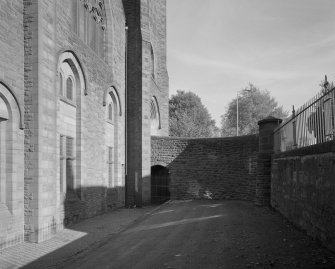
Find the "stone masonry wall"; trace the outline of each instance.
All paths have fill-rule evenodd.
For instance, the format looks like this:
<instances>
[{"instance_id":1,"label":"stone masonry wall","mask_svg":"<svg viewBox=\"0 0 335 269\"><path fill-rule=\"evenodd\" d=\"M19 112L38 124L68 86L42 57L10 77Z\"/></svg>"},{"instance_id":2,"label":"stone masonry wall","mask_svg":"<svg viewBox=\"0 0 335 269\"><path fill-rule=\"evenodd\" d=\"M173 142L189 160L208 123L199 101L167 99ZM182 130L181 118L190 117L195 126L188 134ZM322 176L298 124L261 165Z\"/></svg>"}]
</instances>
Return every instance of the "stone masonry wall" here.
<instances>
[{"instance_id":1,"label":"stone masonry wall","mask_svg":"<svg viewBox=\"0 0 335 269\"><path fill-rule=\"evenodd\" d=\"M153 97L157 100L160 120L160 128L157 135L162 136L168 136L169 122L168 116L169 110L168 111L169 100L168 77L166 63L166 0L141 0L141 20L142 42L142 59L143 69L142 73L143 80L142 99L143 112L142 119L142 141L143 145L142 166L142 201L150 204L151 192L150 168L151 140L150 102ZM151 62L151 50L153 53L153 62ZM151 68L154 68L154 75L151 74Z\"/></svg>"},{"instance_id":2,"label":"stone masonry wall","mask_svg":"<svg viewBox=\"0 0 335 269\"><path fill-rule=\"evenodd\" d=\"M127 41L127 125L127 176L126 187L127 191L126 196L126 202L128 205L139 204L141 200L140 189L138 182L142 177L142 94L142 47L141 24L141 9L140 0L123 0L123 1L128 29Z\"/></svg>"},{"instance_id":3,"label":"stone masonry wall","mask_svg":"<svg viewBox=\"0 0 335 269\"><path fill-rule=\"evenodd\" d=\"M24 134L20 127L20 115L18 110L20 106L22 113L24 108L24 67L23 65L24 57L23 13L23 2L19 0L4 0L0 2L0 100L3 104L7 103L9 114L5 124L7 124L6 135L8 140L5 143L6 147L3 146L4 140L0 141L1 146L0 155L6 150L6 168L1 166L3 156L0 156L0 190L0 250L4 248L12 246L23 241L24 235L24 219L23 215L24 207L24 187L23 183L24 179L24 167L23 163L24 153ZM8 132L9 126L10 121L12 124L12 130ZM9 148L7 143L9 139L12 144ZM0 130L5 126L0 122ZM5 173L7 178L1 178ZM7 136L12 134L12 139ZM1 197L2 193L7 198ZM17 97L17 102L13 99Z\"/></svg>"},{"instance_id":4,"label":"stone masonry wall","mask_svg":"<svg viewBox=\"0 0 335 269\"><path fill-rule=\"evenodd\" d=\"M71 9L72 1L64 0L25 0L25 38L26 94L27 98L25 119L26 125L25 135L26 155L25 161L26 169L25 178L26 188L26 221L25 229L26 241L39 242L50 238L58 229L62 229L63 222L70 223L105 212L109 206L124 205L125 125L125 17L121 0L111 1L105 1L107 16L107 26L106 30L107 38L107 58L104 62L72 29L73 19ZM78 197L66 196L65 205L60 197L59 178L59 136L57 118L57 114L59 110L59 96L57 67L59 58L65 50L73 53L80 63L86 82L85 89L87 94L81 93L80 98L81 105L76 108L81 109L77 135L77 139L81 139L80 145L77 144L77 156L81 158L81 177L76 179L76 184ZM118 171L117 179L118 183L112 190L108 184L108 177L106 135L106 106L103 105L105 92L111 86L115 87L118 92L122 112L117 119L119 126L117 161Z\"/></svg>"},{"instance_id":5,"label":"stone masonry wall","mask_svg":"<svg viewBox=\"0 0 335 269\"><path fill-rule=\"evenodd\" d=\"M194 139L163 137L153 137L151 142L152 148L151 166L159 165L167 167L170 172L170 185L171 199L201 199L210 197L213 199L239 199L243 200L254 201L255 195L255 184L257 169L258 136L256 135L225 138Z\"/></svg>"},{"instance_id":6,"label":"stone masonry wall","mask_svg":"<svg viewBox=\"0 0 335 269\"><path fill-rule=\"evenodd\" d=\"M335 250L335 150L335 141L329 142L283 153L277 154L273 157L271 188L271 205L292 222L303 229L310 235L320 240L331 249Z\"/></svg>"},{"instance_id":7,"label":"stone masonry wall","mask_svg":"<svg viewBox=\"0 0 335 269\"><path fill-rule=\"evenodd\" d=\"M128 28L127 83L127 159L127 203L130 205L134 204L139 205L150 203L150 153L151 149L150 106L150 101L154 96L157 100L160 113L161 127L158 131L159 135L168 135L168 77L166 65L166 0L148 1L150 0L123 0L127 21ZM151 73L151 50L153 51L154 57L154 77Z\"/></svg>"}]
</instances>

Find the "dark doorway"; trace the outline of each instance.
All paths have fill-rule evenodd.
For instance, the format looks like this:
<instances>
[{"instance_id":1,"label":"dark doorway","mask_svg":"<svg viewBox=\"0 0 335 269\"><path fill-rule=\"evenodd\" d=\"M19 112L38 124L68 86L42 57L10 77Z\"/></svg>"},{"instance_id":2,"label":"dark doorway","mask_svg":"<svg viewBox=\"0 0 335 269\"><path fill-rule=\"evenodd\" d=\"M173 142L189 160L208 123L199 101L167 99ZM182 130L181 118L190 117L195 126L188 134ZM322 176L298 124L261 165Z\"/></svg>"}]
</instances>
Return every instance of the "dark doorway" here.
<instances>
[{"instance_id":1,"label":"dark doorway","mask_svg":"<svg viewBox=\"0 0 335 269\"><path fill-rule=\"evenodd\" d=\"M169 174L169 170L165 167L157 165L158 166L155 166L151 167L151 202L154 204L160 204L170 199L169 183L170 179Z\"/></svg>"}]
</instances>

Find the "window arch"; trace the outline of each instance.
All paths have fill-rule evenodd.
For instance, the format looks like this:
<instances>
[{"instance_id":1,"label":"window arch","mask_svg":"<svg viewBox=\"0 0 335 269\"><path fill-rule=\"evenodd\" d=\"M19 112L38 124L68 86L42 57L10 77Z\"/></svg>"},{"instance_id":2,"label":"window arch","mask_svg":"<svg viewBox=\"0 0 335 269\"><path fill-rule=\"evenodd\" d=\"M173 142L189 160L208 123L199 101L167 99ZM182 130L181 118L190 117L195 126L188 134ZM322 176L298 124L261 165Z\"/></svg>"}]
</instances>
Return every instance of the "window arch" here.
<instances>
[{"instance_id":1,"label":"window arch","mask_svg":"<svg viewBox=\"0 0 335 269\"><path fill-rule=\"evenodd\" d=\"M119 101L118 96L115 90L114 91L110 90L113 89L111 87L106 97L106 99L104 103L106 103L106 118L109 123L116 124L118 121L118 116L120 116L122 115L118 113L119 109L118 110L119 105Z\"/></svg>"},{"instance_id":2,"label":"window arch","mask_svg":"<svg viewBox=\"0 0 335 269\"><path fill-rule=\"evenodd\" d=\"M120 115L118 116L122 116L122 112L121 101L119 96L118 91L115 85L112 85L112 86L108 88L104 91L103 100L103 106L107 106L109 104L108 100L109 96L113 97L113 99L115 102L114 108L114 113Z\"/></svg>"},{"instance_id":3,"label":"window arch","mask_svg":"<svg viewBox=\"0 0 335 269\"><path fill-rule=\"evenodd\" d=\"M151 135L156 135L158 134L158 130L161 129L160 122L160 114L158 105L157 101L158 100L154 97L153 96L150 102L150 121L151 131Z\"/></svg>"},{"instance_id":4,"label":"window arch","mask_svg":"<svg viewBox=\"0 0 335 269\"><path fill-rule=\"evenodd\" d=\"M98 56L104 59L106 54L105 50L106 30L106 15L104 1L102 0L72 0L72 30L89 46L96 52Z\"/></svg>"}]
</instances>

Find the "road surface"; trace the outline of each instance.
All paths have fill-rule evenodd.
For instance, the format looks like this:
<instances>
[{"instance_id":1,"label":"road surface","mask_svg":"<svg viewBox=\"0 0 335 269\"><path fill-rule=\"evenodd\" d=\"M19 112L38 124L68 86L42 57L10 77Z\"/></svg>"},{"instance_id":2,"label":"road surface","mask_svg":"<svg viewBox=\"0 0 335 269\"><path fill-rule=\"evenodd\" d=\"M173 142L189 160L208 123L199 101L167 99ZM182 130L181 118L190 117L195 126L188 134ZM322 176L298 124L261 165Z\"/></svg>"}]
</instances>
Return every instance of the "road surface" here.
<instances>
[{"instance_id":1,"label":"road surface","mask_svg":"<svg viewBox=\"0 0 335 269\"><path fill-rule=\"evenodd\" d=\"M335 268L334 253L329 252L286 221L282 216L268 208L255 207L252 203L233 201L176 201L164 205L140 221L130 226L122 232L107 239L60 265L59 268L85 268L89 269L96 268L140 268L146 269L155 268L196 268L225 268L229 269L240 268Z\"/></svg>"}]
</instances>

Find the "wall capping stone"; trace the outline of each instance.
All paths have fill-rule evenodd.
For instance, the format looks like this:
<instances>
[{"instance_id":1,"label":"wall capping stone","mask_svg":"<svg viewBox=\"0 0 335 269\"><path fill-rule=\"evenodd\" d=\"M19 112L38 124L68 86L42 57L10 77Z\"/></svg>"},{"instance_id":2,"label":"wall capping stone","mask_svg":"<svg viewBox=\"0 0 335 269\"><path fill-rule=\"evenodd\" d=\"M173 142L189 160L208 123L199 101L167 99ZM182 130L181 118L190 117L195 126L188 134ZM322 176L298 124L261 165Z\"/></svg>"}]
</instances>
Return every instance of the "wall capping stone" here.
<instances>
[{"instance_id":1,"label":"wall capping stone","mask_svg":"<svg viewBox=\"0 0 335 269\"><path fill-rule=\"evenodd\" d=\"M319 144L309 146L302 148L295 149L288 151L274 154L274 159L281 158L283 158L293 156L298 156L313 155L327 153L331 152L335 152L335 140L331 141L329 141Z\"/></svg>"}]
</instances>

